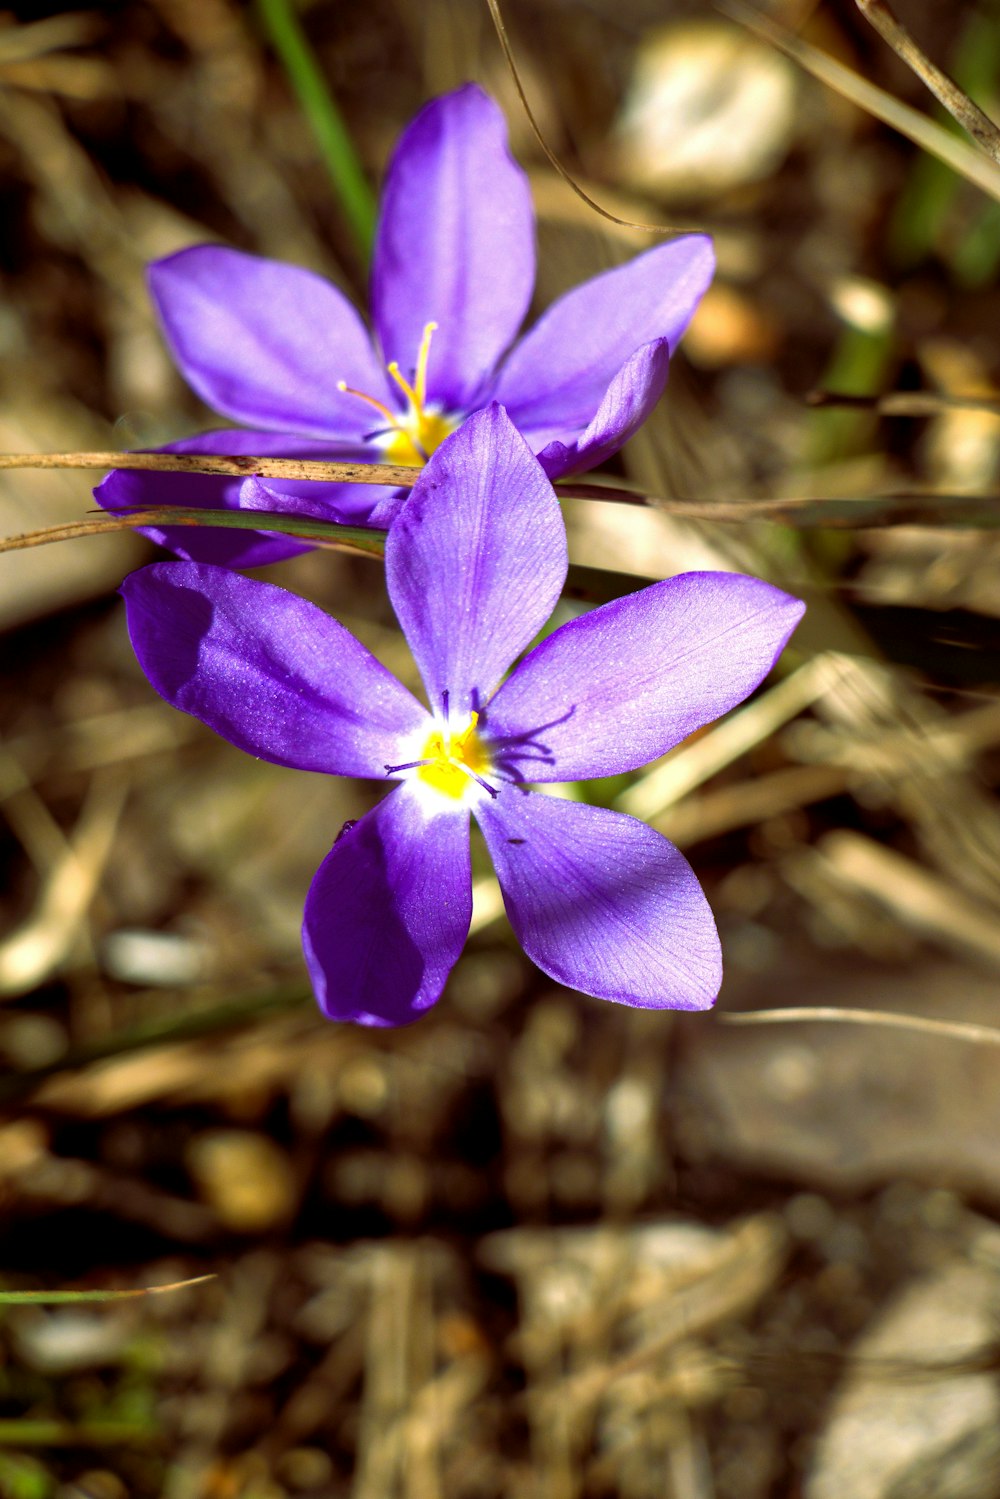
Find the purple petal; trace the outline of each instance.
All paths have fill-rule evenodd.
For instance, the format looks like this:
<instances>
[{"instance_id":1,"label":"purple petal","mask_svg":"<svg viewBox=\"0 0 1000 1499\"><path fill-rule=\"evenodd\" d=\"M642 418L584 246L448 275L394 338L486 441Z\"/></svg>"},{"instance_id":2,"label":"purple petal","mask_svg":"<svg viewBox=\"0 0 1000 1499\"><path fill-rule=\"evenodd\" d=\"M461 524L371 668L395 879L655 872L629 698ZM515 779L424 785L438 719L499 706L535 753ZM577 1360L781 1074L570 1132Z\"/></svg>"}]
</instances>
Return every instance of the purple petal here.
<instances>
[{"instance_id":1,"label":"purple petal","mask_svg":"<svg viewBox=\"0 0 1000 1499\"><path fill-rule=\"evenodd\" d=\"M665 337L674 351L711 279L715 261L709 238L692 234L661 245L573 289L550 307L513 350L500 371L494 390L495 397L506 405L513 421L535 447L534 434L560 435L567 442L589 425L617 372L641 346Z\"/></svg>"},{"instance_id":2,"label":"purple petal","mask_svg":"<svg viewBox=\"0 0 1000 1499\"><path fill-rule=\"evenodd\" d=\"M475 809L500 881L508 917L527 955L556 981L595 996L642 1008L702 1010L713 1004L722 978L720 946L711 910L690 865L671 843L641 822L605 809L508 789L495 801L482 804Z\"/></svg>"},{"instance_id":3,"label":"purple petal","mask_svg":"<svg viewBox=\"0 0 1000 1499\"><path fill-rule=\"evenodd\" d=\"M402 788L389 794L377 807L342 834L316 874L306 900L302 945L319 1005L330 1018L380 1026L407 1024L436 1002L465 941L471 918L471 880L467 812L457 811L427 820L418 801Z\"/></svg>"},{"instance_id":4,"label":"purple petal","mask_svg":"<svg viewBox=\"0 0 1000 1499\"><path fill-rule=\"evenodd\" d=\"M148 272L152 296L174 358L189 384L210 406L235 420L266 429L359 442L373 426L373 411L365 403L337 388L338 380L384 402L389 398L385 373L377 361L368 332L356 310L332 284L308 270L208 244L188 249L151 265Z\"/></svg>"},{"instance_id":5,"label":"purple petal","mask_svg":"<svg viewBox=\"0 0 1000 1499\"><path fill-rule=\"evenodd\" d=\"M405 376L412 373L427 321L436 321L428 368L428 399L452 411L472 408L499 359L516 334L526 312L534 283L533 211L526 176L510 157L504 118L497 106L475 85L468 85L429 103L411 123L398 143L386 179L372 275L372 309L386 361L397 360Z\"/></svg>"},{"instance_id":6,"label":"purple petal","mask_svg":"<svg viewBox=\"0 0 1000 1499\"><path fill-rule=\"evenodd\" d=\"M384 512L390 498L400 496L404 503L408 492L370 484L328 484L321 482L251 478L245 482L240 497L240 507L246 510L268 510L290 515L299 515L343 525L381 527L383 523L373 520L375 510ZM325 457L361 462L356 455L325 453Z\"/></svg>"},{"instance_id":7,"label":"purple petal","mask_svg":"<svg viewBox=\"0 0 1000 1499\"><path fill-rule=\"evenodd\" d=\"M628 771L644 765L746 698L769 672L804 611L805 604L759 579L728 573L686 573L614 601L564 625L531 651L491 702L483 726L510 772L528 781L551 782L596 777Z\"/></svg>"},{"instance_id":8,"label":"purple petal","mask_svg":"<svg viewBox=\"0 0 1000 1499\"><path fill-rule=\"evenodd\" d=\"M365 525L373 507L387 491L379 487L316 482L294 484L290 481L267 480L267 492L257 480L122 469L111 472L94 491L95 498L108 512L173 505L194 508L294 510L316 518ZM185 559L242 568L256 567L299 553L311 544L278 533L240 531L199 527L143 527L144 535ZM357 462L371 457L371 451L280 434L240 429L221 429L169 444L160 451L285 457Z\"/></svg>"},{"instance_id":9,"label":"purple petal","mask_svg":"<svg viewBox=\"0 0 1000 1499\"><path fill-rule=\"evenodd\" d=\"M595 467L616 452L647 419L663 392L667 380L670 352L668 340L664 338L646 345L631 356L612 381L593 419L579 438L568 444L557 440L547 444L537 456L551 479Z\"/></svg>"},{"instance_id":10,"label":"purple petal","mask_svg":"<svg viewBox=\"0 0 1000 1499\"><path fill-rule=\"evenodd\" d=\"M477 708L493 690L512 661L529 644L552 612L566 574L566 539L561 513L549 481L502 409L494 405L470 417L433 455L388 536L385 555L389 595L422 675L432 706L437 710L447 692L451 707L464 713Z\"/></svg>"},{"instance_id":11,"label":"purple petal","mask_svg":"<svg viewBox=\"0 0 1000 1499\"><path fill-rule=\"evenodd\" d=\"M372 493L377 497L371 510L364 522L356 522L374 528L388 530L393 526L401 511L409 501L412 493L410 489L391 490L381 487L372 489Z\"/></svg>"},{"instance_id":12,"label":"purple petal","mask_svg":"<svg viewBox=\"0 0 1000 1499\"><path fill-rule=\"evenodd\" d=\"M386 765L412 759L412 738L429 729L428 715L419 703L348 631L314 605L282 589L209 564L170 562L151 565L129 576L122 585L131 640L140 665L154 688L170 703L200 719L233 744L262 759L302 769L384 779Z\"/></svg>"}]
</instances>

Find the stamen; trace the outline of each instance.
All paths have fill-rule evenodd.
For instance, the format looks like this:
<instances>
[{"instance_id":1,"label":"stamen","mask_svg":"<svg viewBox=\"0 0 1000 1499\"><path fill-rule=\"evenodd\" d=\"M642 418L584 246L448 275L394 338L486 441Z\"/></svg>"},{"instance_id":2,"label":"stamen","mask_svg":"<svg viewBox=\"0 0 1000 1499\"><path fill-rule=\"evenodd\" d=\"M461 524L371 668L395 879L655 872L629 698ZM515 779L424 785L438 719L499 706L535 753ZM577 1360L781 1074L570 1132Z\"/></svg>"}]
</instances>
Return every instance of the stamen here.
<instances>
[{"instance_id":1,"label":"stamen","mask_svg":"<svg viewBox=\"0 0 1000 1499\"><path fill-rule=\"evenodd\" d=\"M391 765L385 764L384 768L387 774L393 774L400 771L425 767L436 763L436 759L423 759L413 762L408 762L398 765Z\"/></svg>"},{"instance_id":2,"label":"stamen","mask_svg":"<svg viewBox=\"0 0 1000 1499\"><path fill-rule=\"evenodd\" d=\"M476 729L480 716L478 712L472 712L469 724L458 740L458 748L460 752L464 752L471 737L475 735Z\"/></svg>"},{"instance_id":3,"label":"stamen","mask_svg":"<svg viewBox=\"0 0 1000 1499\"><path fill-rule=\"evenodd\" d=\"M400 370L398 362L394 360L387 365L387 371L400 388L414 412L419 416L420 412L420 403L415 390L406 380Z\"/></svg>"},{"instance_id":4,"label":"stamen","mask_svg":"<svg viewBox=\"0 0 1000 1499\"><path fill-rule=\"evenodd\" d=\"M429 321L424 327L422 339L418 354L415 378L415 386L418 409L422 409L426 399L427 370L430 346L433 333L438 330L438 324L434 321Z\"/></svg>"},{"instance_id":5,"label":"stamen","mask_svg":"<svg viewBox=\"0 0 1000 1499\"><path fill-rule=\"evenodd\" d=\"M390 462L419 467L425 464L458 424L456 419L437 410L426 410L429 356L432 337L438 326L435 321L425 323L416 362L412 383L403 375L396 359L386 366L387 372L403 397L406 410L394 411L384 402L350 386L343 380L337 382L337 389L364 402L379 414L384 426L370 435L374 440L383 439L379 444Z\"/></svg>"},{"instance_id":6,"label":"stamen","mask_svg":"<svg viewBox=\"0 0 1000 1499\"><path fill-rule=\"evenodd\" d=\"M386 405L370 395L351 387L344 381L340 379L337 383L337 388L340 392L348 394L361 400L379 412L394 429L403 430L397 414L392 412Z\"/></svg>"},{"instance_id":7,"label":"stamen","mask_svg":"<svg viewBox=\"0 0 1000 1499\"><path fill-rule=\"evenodd\" d=\"M437 322L429 321L424 328L421 343L419 347L413 385L409 383L401 373L398 362L394 360L387 367L388 372L403 393L412 410L413 417L420 423L423 419L423 408L426 402L427 374L431 339L438 326Z\"/></svg>"}]
</instances>

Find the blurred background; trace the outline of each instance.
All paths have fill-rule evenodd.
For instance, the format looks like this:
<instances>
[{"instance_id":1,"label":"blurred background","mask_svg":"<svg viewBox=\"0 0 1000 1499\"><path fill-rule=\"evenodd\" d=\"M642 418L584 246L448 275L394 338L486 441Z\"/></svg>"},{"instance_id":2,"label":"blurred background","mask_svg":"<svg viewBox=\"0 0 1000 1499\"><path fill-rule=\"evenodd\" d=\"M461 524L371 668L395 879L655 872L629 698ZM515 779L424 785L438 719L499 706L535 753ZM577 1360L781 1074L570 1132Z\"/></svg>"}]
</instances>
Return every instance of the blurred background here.
<instances>
[{"instance_id":1,"label":"blurred background","mask_svg":"<svg viewBox=\"0 0 1000 1499\"><path fill-rule=\"evenodd\" d=\"M214 1272L208 1285L119 1305L7 1309L0 1321L0 1495L16 1499L493 1499L765 1499L987 1499L999 1493L1000 1070L989 1038L817 1023L737 1028L717 1017L636 1013L556 988L519 953L482 859L473 935L439 1006L411 1030L375 1033L322 1022L309 995L297 944L303 894L341 824L372 804L371 789L255 763L155 698L133 660L115 587L155 551L125 532L0 555L0 1287L141 1287ZM1000 547L994 530L963 527L962 496L997 505L1000 205L713 6L645 0L504 0L510 38L541 131L580 184L618 217L713 232L720 271L673 365L665 401L609 472L668 505L567 501L573 560L604 572L610 593L696 567L751 570L809 599L809 613L779 671L746 708L641 775L586 787L587 796L647 819L683 847L710 894L728 964L720 1011L831 1005L997 1027L1000 893ZM172 368L144 291L147 261L208 239L316 268L364 303L364 273L311 132L257 9L227 0L139 0L71 9L34 2L0 16L0 452L148 447L214 424ZM594 214L547 164L524 115L485 6L470 0L312 0L298 14L373 184L400 130L426 98L475 78L501 102L539 214L539 310L566 288L657 241ZM414 678L374 561L315 551L266 573L336 612L405 681ZM946 118L848 0L788 1L767 14L897 102ZM997 106L1000 5L899 0L900 18L988 112ZM98 474L19 471L0 474L0 525L10 535L85 515ZM806 403L815 390L922 393L919 415ZM725 504L725 520L678 515L683 502ZM788 500L782 524L732 512ZM841 525L852 497L878 526Z\"/></svg>"}]
</instances>

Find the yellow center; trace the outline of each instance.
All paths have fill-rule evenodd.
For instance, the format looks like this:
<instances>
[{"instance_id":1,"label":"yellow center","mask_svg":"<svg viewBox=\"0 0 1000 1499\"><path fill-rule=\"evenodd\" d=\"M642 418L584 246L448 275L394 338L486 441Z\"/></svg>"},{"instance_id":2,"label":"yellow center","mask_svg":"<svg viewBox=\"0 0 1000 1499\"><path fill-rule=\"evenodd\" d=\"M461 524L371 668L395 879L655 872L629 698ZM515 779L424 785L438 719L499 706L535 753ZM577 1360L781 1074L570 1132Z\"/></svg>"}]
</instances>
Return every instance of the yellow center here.
<instances>
[{"instance_id":1,"label":"yellow center","mask_svg":"<svg viewBox=\"0 0 1000 1499\"><path fill-rule=\"evenodd\" d=\"M397 361L392 361L386 368L405 398L408 407L403 414L393 411L381 401L346 385L343 381L338 382L338 389L362 400L379 412L388 425L388 440L385 450L386 461L405 466L422 466L459 424L459 419L426 408L427 369L432 335L439 325L429 321L424 328L412 385L402 376Z\"/></svg>"},{"instance_id":2,"label":"yellow center","mask_svg":"<svg viewBox=\"0 0 1000 1499\"><path fill-rule=\"evenodd\" d=\"M461 733L445 733L439 730L432 732L423 749L417 777L438 791L457 800L462 799L469 788L470 779L475 781L491 769L490 758L477 732L479 714L474 712L468 725Z\"/></svg>"}]
</instances>

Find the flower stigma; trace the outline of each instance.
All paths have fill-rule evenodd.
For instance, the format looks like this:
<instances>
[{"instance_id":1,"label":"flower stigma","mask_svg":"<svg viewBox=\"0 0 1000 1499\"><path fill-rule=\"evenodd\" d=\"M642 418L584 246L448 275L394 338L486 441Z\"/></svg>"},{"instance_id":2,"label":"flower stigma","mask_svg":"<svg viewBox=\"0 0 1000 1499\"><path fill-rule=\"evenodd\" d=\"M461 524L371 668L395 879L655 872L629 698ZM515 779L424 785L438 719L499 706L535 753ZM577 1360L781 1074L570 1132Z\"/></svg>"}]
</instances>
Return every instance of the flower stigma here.
<instances>
[{"instance_id":1,"label":"flower stigma","mask_svg":"<svg viewBox=\"0 0 1000 1499\"><path fill-rule=\"evenodd\" d=\"M428 361L432 337L438 326L436 322L429 321L424 328L412 384L406 380L395 360L386 365L388 373L401 392L407 404L405 414L396 413L378 399L338 381L337 390L356 397L374 408L386 420L387 428L380 435L388 439L384 450L386 461L399 465L421 467L460 423L459 418L451 417L427 406L426 394Z\"/></svg>"}]
</instances>

